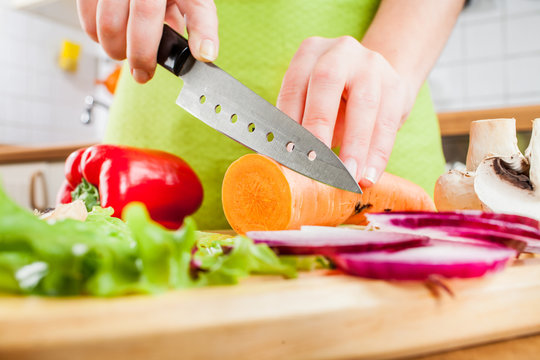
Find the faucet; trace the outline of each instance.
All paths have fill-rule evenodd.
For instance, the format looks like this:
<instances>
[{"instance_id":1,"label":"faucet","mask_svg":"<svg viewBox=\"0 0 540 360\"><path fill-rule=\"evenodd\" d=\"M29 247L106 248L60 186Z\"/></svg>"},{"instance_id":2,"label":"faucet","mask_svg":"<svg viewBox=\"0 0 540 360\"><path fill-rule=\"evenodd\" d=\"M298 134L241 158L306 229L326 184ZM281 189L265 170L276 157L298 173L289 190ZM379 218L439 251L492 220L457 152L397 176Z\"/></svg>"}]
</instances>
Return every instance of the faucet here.
<instances>
[{"instance_id":1,"label":"faucet","mask_svg":"<svg viewBox=\"0 0 540 360\"><path fill-rule=\"evenodd\" d=\"M108 110L109 106L103 102L96 99L91 95L87 95L84 100L85 105L85 109L81 115L80 121L84 124L90 124L92 120L92 111L95 105L100 106Z\"/></svg>"}]
</instances>

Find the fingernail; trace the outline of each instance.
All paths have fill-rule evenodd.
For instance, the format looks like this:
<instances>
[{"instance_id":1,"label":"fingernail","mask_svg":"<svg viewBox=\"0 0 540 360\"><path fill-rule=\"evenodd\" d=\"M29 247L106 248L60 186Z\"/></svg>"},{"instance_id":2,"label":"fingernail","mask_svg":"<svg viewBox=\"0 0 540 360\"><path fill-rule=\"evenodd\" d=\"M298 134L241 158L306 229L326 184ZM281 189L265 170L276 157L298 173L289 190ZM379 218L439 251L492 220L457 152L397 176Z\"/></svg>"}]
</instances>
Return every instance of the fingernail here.
<instances>
[{"instance_id":1,"label":"fingernail","mask_svg":"<svg viewBox=\"0 0 540 360\"><path fill-rule=\"evenodd\" d=\"M364 178L374 184L378 181L379 177L379 175L377 171L374 167L367 167L364 172L363 177Z\"/></svg>"},{"instance_id":2,"label":"fingernail","mask_svg":"<svg viewBox=\"0 0 540 360\"><path fill-rule=\"evenodd\" d=\"M140 69L132 69L132 73L133 77L137 82L141 83L145 83L150 79L150 75L147 71Z\"/></svg>"},{"instance_id":3,"label":"fingernail","mask_svg":"<svg viewBox=\"0 0 540 360\"><path fill-rule=\"evenodd\" d=\"M353 177L354 178L356 179L357 169L357 165L356 161L352 158L347 158L344 164L347 169Z\"/></svg>"},{"instance_id":4,"label":"fingernail","mask_svg":"<svg viewBox=\"0 0 540 360\"><path fill-rule=\"evenodd\" d=\"M212 41L208 39L203 39L200 45L199 53L202 58L209 61L214 61L216 58L216 50L213 41Z\"/></svg>"}]
</instances>

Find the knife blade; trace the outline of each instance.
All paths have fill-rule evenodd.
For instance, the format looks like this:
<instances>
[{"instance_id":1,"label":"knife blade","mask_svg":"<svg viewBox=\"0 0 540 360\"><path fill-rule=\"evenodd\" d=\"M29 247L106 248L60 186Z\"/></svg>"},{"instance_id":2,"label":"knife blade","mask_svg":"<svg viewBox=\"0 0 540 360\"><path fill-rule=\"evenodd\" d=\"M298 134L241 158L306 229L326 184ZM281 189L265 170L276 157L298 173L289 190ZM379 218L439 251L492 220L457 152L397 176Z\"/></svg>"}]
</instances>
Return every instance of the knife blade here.
<instances>
[{"instance_id":1,"label":"knife blade","mask_svg":"<svg viewBox=\"0 0 540 360\"><path fill-rule=\"evenodd\" d=\"M258 153L271 157L279 163L303 175L334 187L361 194L362 190L356 181L333 151L305 128L227 73L212 63L201 62L195 59L190 53L187 40L165 24L158 52L157 63L182 79L184 83L176 102L182 108L211 127Z\"/></svg>"}]
</instances>

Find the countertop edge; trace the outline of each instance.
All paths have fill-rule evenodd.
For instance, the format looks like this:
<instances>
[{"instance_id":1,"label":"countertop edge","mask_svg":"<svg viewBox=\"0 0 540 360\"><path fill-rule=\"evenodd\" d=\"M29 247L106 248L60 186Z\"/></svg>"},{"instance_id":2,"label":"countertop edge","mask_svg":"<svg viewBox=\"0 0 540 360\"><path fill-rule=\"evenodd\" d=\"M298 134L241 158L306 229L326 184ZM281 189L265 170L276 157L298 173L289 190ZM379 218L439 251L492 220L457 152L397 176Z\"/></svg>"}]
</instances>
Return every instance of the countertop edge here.
<instances>
[{"instance_id":1,"label":"countertop edge","mask_svg":"<svg viewBox=\"0 0 540 360\"><path fill-rule=\"evenodd\" d=\"M48 162L63 161L74 151L81 148L88 147L96 143L88 143L84 144L78 143L80 144L69 144L45 146L39 146L33 147L29 146L5 145L0 146L0 164L11 164L37 162Z\"/></svg>"}]
</instances>

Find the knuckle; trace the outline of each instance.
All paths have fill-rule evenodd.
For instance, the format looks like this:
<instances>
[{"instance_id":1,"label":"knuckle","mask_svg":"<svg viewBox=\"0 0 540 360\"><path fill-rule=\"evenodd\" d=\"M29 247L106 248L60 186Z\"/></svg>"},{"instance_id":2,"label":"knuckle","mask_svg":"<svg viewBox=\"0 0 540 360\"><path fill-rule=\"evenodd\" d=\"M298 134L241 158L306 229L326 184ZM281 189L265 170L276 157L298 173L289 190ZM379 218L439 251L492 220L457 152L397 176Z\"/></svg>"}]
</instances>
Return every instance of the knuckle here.
<instances>
[{"instance_id":1,"label":"knuckle","mask_svg":"<svg viewBox=\"0 0 540 360\"><path fill-rule=\"evenodd\" d=\"M283 84L278 95L278 100L282 102L283 101L291 98L296 96L300 91L301 87L298 83L293 81L294 82L286 83L288 84Z\"/></svg>"},{"instance_id":2,"label":"knuckle","mask_svg":"<svg viewBox=\"0 0 540 360\"><path fill-rule=\"evenodd\" d=\"M201 9L210 10L215 10L216 8L215 4L213 0L191 0L194 6Z\"/></svg>"},{"instance_id":3,"label":"knuckle","mask_svg":"<svg viewBox=\"0 0 540 360\"><path fill-rule=\"evenodd\" d=\"M351 36L347 35L339 38L338 39L338 43L343 46L356 46L359 44L358 40Z\"/></svg>"},{"instance_id":4,"label":"knuckle","mask_svg":"<svg viewBox=\"0 0 540 360\"><path fill-rule=\"evenodd\" d=\"M279 95L279 98L283 98L296 95L303 90L305 83L305 79L301 75L301 69L295 66L291 66L287 71L283 79Z\"/></svg>"},{"instance_id":5,"label":"knuckle","mask_svg":"<svg viewBox=\"0 0 540 360\"><path fill-rule=\"evenodd\" d=\"M105 50L109 56L114 60L123 60L126 58L125 49L116 47L113 48Z\"/></svg>"},{"instance_id":6,"label":"knuckle","mask_svg":"<svg viewBox=\"0 0 540 360\"><path fill-rule=\"evenodd\" d=\"M370 51L369 55L370 59L371 62L375 64L381 64L386 62L385 58L378 52L374 51Z\"/></svg>"},{"instance_id":7,"label":"knuckle","mask_svg":"<svg viewBox=\"0 0 540 360\"><path fill-rule=\"evenodd\" d=\"M113 13L102 14L99 18L99 32L101 36L110 37L116 35L122 31L122 24L119 17Z\"/></svg>"},{"instance_id":8,"label":"knuckle","mask_svg":"<svg viewBox=\"0 0 540 360\"><path fill-rule=\"evenodd\" d=\"M347 101L352 104L367 109L374 110L378 108L380 100L379 94L374 91L367 90L358 93L350 97Z\"/></svg>"},{"instance_id":9,"label":"knuckle","mask_svg":"<svg viewBox=\"0 0 540 360\"><path fill-rule=\"evenodd\" d=\"M370 156L372 156L380 160L381 162L386 163L388 162L390 156L390 152L379 146L376 146L371 149L370 150Z\"/></svg>"},{"instance_id":10,"label":"knuckle","mask_svg":"<svg viewBox=\"0 0 540 360\"><path fill-rule=\"evenodd\" d=\"M129 55L130 60L130 64L133 68L142 69L151 69L153 68L152 63L153 65L156 60L155 61L155 56L153 56L149 53L141 50L139 51L133 51L133 49Z\"/></svg>"},{"instance_id":11,"label":"knuckle","mask_svg":"<svg viewBox=\"0 0 540 360\"><path fill-rule=\"evenodd\" d=\"M302 57L312 56L313 53L314 55L314 49L321 45L320 44L323 38L319 37L310 37L305 39L304 39L298 49L295 55L295 58Z\"/></svg>"},{"instance_id":12,"label":"knuckle","mask_svg":"<svg viewBox=\"0 0 540 360\"><path fill-rule=\"evenodd\" d=\"M303 40L300 46L300 49L309 49L316 46L320 44L323 39L322 37L314 36L313 37L309 37Z\"/></svg>"},{"instance_id":13,"label":"knuckle","mask_svg":"<svg viewBox=\"0 0 540 360\"><path fill-rule=\"evenodd\" d=\"M312 127L319 129L328 129L332 128L332 122L329 118L329 117L322 114L312 114L304 119L303 124Z\"/></svg>"},{"instance_id":14,"label":"knuckle","mask_svg":"<svg viewBox=\"0 0 540 360\"><path fill-rule=\"evenodd\" d=\"M312 72L311 77L313 81L320 82L327 84L335 84L339 83L343 76L341 70L329 61L319 61L315 66Z\"/></svg>"},{"instance_id":15,"label":"knuckle","mask_svg":"<svg viewBox=\"0 0 540 360\"><path fill-rule=\"evenodd\" d=\"M377 122L377 128L378 126L380 132L387 135L388 136L394 136L397 131L397 125L400 121L400 117L396 116L384 116L386 117L381 117Z\"/></svg>"},{"instance_id":16,"label":"knuckle","mask_svg":"<svg viewBox=\"0 0 540 360\"><path fill-rule=\"evenodd\" d=\"M350 136L343 139L343 147L345 148L352 149L353 152L356 153L359 151L368 149L370 143L370 139L367 137L361 135L363 134L356 134L356 136Z\"/></svg>"},{"instance_id":17,"label":"knuckle","mask_svg":"<svg viewBox=\"0 0 540 360\"><path fill-rule=\"evenodd\" d=\"M160 8L159 3L154 0L139 0L135 2L135 10L140 17L145 18L151 18L157 15Z\"/></svg>"}]
</instances>

